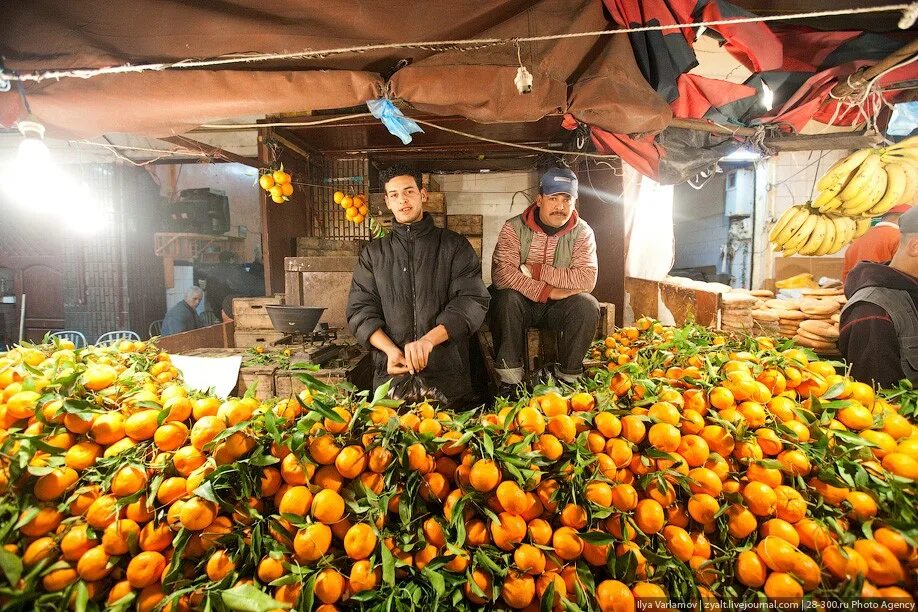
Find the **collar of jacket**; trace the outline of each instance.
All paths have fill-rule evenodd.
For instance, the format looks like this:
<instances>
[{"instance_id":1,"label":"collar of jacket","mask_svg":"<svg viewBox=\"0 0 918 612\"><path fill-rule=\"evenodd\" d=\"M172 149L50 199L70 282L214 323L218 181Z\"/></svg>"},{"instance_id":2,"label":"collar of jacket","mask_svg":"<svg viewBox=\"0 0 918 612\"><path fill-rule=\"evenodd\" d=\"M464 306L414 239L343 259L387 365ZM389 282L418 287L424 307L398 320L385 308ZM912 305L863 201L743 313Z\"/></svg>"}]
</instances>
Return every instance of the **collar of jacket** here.
<instances>
[{"instance_id":1,"label":"collar of jacket","mask_svg":"<svg viewBox=\"0 0 918 612\"><path fill-rule=\"evenodd\" d=\"M429 213L424 212L422 218L418 221L411 224L405 224L399 223L393 220L392 226L392 230L395 235L404 239L415 239L431 232L436 227L432 217Z\"/></svg>"},{"instance_id":2,"label":"collar of jacket","mask_svg":"<svg viewBox=\"0 0 918 612\"><path fill-rule=\"evenodd\" d=\"M544 230L540 227L535 217L538 213L538 206L534 203L522 213L523 220L530 229L536 232L545 234ZM579 221L578 211L574 210L569 220L558 232L554 234L555 237L562 236L572 231L577 225Z\"/></svg>"}]
</instances>

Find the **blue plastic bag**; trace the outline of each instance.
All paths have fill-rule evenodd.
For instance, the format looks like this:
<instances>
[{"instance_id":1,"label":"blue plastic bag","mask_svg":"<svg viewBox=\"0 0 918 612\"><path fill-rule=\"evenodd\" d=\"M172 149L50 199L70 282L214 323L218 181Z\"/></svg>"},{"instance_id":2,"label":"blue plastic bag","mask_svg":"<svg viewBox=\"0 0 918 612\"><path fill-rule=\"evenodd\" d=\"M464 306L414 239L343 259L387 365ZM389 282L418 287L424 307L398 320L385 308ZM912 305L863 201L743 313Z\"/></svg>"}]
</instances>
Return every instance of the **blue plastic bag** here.
<instances>
[{"instance_id":1,"label":"blue plastic bag","mask_svg":"<svg viewBox=\"0 0 918 612\"><path fill-rule=\"evenodd\" d=\"M384 98L367 101L367 105L373 116L380 120L390 133L400 139L404 145L412 142L412 133L423 133L423 130L415 121L404 116L399 109L395 107L389 99Z\"/></svg>"}]
</instances>

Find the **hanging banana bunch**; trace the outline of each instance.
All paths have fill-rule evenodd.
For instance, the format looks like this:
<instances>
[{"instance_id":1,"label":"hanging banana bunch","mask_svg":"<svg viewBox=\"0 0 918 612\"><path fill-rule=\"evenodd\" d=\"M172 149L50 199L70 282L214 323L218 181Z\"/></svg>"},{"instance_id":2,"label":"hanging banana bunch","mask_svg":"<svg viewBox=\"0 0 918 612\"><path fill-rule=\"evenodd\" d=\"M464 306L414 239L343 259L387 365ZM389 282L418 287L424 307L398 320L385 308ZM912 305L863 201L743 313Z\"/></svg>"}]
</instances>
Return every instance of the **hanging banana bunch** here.
<instances>
[{"instance_id":1,"label":"hanging banana bunch","mask_svg":"<svg viewBox=\"0 0 918 612\"><path fill-rule=\"evenodd\" d=\"M818 193L811 202L791 207L777 221L770 232L769 239L776 251L781 251L783 256L799 254L817 256L835 253L868 230L872 218L882 215L897 205L912 202L918 192L918 137L911 137L889 147L859 149L833 165L816 184Z\"/></svg>"}]
</instances>

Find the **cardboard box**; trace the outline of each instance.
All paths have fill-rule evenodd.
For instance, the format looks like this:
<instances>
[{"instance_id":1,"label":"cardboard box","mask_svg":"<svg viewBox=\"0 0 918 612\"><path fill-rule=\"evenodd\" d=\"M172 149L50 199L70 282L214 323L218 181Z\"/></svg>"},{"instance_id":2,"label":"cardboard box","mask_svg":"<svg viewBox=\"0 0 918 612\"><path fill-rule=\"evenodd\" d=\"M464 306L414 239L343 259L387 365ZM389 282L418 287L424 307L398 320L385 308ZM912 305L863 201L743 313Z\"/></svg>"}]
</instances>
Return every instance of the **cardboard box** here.
<instances>
[{"instance_id":1,"label":"cardboard box","mask_svg":"<svg viewBox=\"0 0 918 612\"><path fill-rule=\"evenodd\" d=\"M777 257L775 261L775 278L766 279L762 288L775 291L775 281L787 278L803 273L810 273L817 282L823 277L841 280L844 259L840 257Z\"/></svg>"}]
</instances>

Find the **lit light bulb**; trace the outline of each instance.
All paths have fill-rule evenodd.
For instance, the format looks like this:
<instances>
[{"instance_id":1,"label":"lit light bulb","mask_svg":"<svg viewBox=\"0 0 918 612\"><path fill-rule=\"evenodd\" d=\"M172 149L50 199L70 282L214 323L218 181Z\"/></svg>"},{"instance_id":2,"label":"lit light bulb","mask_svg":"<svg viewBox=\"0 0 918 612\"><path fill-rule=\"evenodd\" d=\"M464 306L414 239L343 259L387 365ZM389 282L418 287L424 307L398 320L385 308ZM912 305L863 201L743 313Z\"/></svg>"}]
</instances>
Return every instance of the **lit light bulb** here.
<instances>
[{"instance_id":1,"label":"lit light bulb","mask_svg":"<svg viewBox=\"0 0 918 612\"><path fill-rule=\"evenodd\" d=\"M50 152L44 141L45 128L42 124L29 120L18 121L17 127L23 135L23 139L18 148L17 163L20 169L34 169L50 162Z\"/></svg>"}]
</instances>

